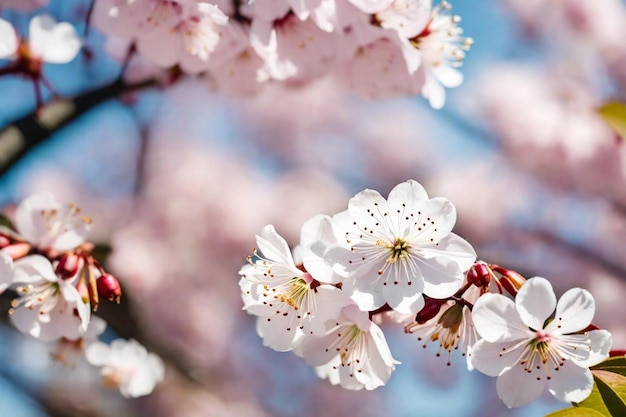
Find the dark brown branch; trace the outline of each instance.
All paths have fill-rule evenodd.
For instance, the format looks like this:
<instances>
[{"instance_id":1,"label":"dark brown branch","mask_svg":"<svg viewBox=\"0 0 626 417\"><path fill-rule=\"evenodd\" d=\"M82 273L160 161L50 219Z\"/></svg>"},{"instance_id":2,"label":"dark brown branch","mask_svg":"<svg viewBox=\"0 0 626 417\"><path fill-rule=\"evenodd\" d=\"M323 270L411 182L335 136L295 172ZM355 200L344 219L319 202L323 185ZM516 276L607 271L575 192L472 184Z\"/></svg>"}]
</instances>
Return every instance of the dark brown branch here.
<instances>
[{"instance_id":1,"label":"dark brown branch","mask_svg":"<svg viewBox=\"0 0 626 417\"><path fill-rule=\"evenodd\" d=\"M0 130L0 177L4 175L38 144L43 142L54 133L105 101L118 97L123 94L139 90L157 86L157 80L150 79L134 84L127 84L121 80L81 95L73 99L56 99L36 111L21 118Z\"/></svg>"}]
</instances>

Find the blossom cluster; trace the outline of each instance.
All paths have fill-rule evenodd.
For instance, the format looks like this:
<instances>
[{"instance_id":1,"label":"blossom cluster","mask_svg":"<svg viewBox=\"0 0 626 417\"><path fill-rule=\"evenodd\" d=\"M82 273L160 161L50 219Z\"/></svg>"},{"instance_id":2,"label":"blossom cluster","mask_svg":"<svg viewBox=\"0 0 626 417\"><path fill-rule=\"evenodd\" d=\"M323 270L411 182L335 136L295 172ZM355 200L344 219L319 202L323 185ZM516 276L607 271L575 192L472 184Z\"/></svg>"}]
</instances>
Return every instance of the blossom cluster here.
<instances>
[{"instance_id":1,"label":"blossom cluster","mask_svg":"<svg viewBox=\"0 0 626 417\"><path fill-rule=\"evenodd\" d=\"M85 354L88 362L102 368L105 386L119 387L123 396L134 397L150 393L163 378L164 366L160 359L133 340L118 339L109 346L97 340L105 330L106 322L93 314L102 299L119 303L122 293L118 280L106 271L93 255L94 245L86 240L93 219L84 215L76 204L63 205L48 192L27 197L16 209L10 226L0 226L0 292L14 293L9 312L10 321L21 332L44 342L55 343L53 359L64 364L72 362L70 356Z\"/></svg>"},{"instance_id":2,"label":"blossom cluster","mask_svg":"<svg viewBox=\"0 0 626 417\"><path fill-rule=\"evenodd\" d=\"M592 392L593 380L589 367L607 358L612 341L610 333L591 324L595 309L593 297L584 289L576 288L567 291L558 302L549 281L541 277L526 279L516 272L477 260L473 246L452 231L456 221L455 206L444 197L431 198L419 183L412 180L396 185L385 200L377 191L366 189L349 200L348 209L333 216L317 215L303 224L299 244L292 251L272 225L265 226L256 237L257 248L240 271L240 284L245 311L257 317L257 331L266 346L279 351L291 351L313 366L319 376L348 389L375 389L388 381L399 362L393 357L380 325L382 315L403 324L406 333L416 335L419 341L437 343L449 356L457 349L465 356L468 368L496 377L498 394L509 407L525 405L538 397L546 387L558 400L580 402Z\"/></svg>"},{"instance_id":3,"label":"blossom cluster","mask_svg":"<svg viewBox=\"0 0 626 417\"><path fill-rule=\"evenodd\" d=\"M139 55L162 68L178 67L188 74L205 74L220 91L241 94L254 93L269 82L283 82L289 85L300 86L326 75L340 79L347 87L365 96L374 98L408 94L422 94L434 108L441 108L446 100L444 87L451 88L461 85L463 77L458 69L473 41L463 36L459 16L447 14L451 7L445 0L433 7L432 0L319 0L306 2L290 0L132 0L97 0L92 20L95 26L113 38L121 38L134 45Z\"/></svg>"}]
</instances>

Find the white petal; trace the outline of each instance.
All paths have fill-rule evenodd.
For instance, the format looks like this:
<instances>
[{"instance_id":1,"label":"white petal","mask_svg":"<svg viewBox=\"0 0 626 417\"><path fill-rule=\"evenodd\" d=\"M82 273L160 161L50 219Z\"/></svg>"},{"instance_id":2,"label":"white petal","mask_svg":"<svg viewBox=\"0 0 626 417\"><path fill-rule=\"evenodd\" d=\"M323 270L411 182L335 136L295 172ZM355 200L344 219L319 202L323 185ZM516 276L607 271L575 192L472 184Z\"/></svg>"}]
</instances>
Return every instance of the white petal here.
<instances>
[{"instance_id":1,"label":"white petal","mask_svg":"<svg viewBox=\"0 0 626 417\"><path fill-rule=\"evenodd\" d=\"M12 258L5 253L0 250L0 293L4 292L7 287L12 284L14 277L14 271L13 262Z\"/></svg>"},{"instance_id":2,"label":"white petal","mask_svg":"<svg viewBox=\"0 0 626 417\"><path fill-rule=\"evenodd\" d=\"M306 330L310 330L313 334L320 335L325 334L325 323L329 320L336 320L338 319L343 308L352 302L350 298L341 290L331 285L321 285L316 288L315 299L316 310L314 316L311 320L310 325L311 328Z\"/></svg>"},{"instance_id":3,"label":"white petal","mask_svg":"<svg viewBox=\"0 0 626 417\"><path fill-rule=\"evenodd\" d=\"M372 280L367 277L358 276L360 277L352 278L348 277L344 282L342 290L355 301L360 309L364 311L372 311L384 305L386 301L382 291L382 282L379 280Z\"/></svg>"},{"instance_id":4,"label":"white petal","mask_svg":"<svg viewBox=\"0 0 626 417\"><path fill-rule=\"evenodd\" d=\"M303 334L299 327L299 322L296 318L296 314L291 310L285 317L283 314L277 314L271 317L259 317L257 329L261 331L263 339L264 345L269 347L277 351L290 351L301 341Z\"/></svg>"},{"instance_id":5,"label":"white petal","mask_svg":"<svg viewBox=\"0 0 626 417\"><path fill-rule=\"evenodd\" d=\"M9 316L12 323L21 333L29 334L35 338L39 338L41 331L41 326L39 320L39 310L35 309L32 310L27 308L15 308L14 313Z\"/></svg>"},{"instance_id":6,"label":"white petal","mask_svg":"<svg viewBox=\"0 0 626 417\"><path fill-rule=\"evenodd\" d=\"M424 304L424 299L422 295L423 287L422 279L410 281L410 286L406 279L399 279L398 281L390 280L382 288L383 295L387 303L397 312L408 314L415 314L423 308Z\"/></svg>"},{"instance_id":7,"label":"white petal","mask_svg":"<svg viewBox=\"0 0 626 417\"><path fill-rule=\"evenodd\" d=\"M157 356L153 354L149 354L146 358L141 361L140 365L136 368L126 384L120 387L120 391L126 398L133 398L149 394L153 391L156 384L163 380L165 369L162 360Z\"/></svg>"},{"instance_id":8,"label":"white petal","mask_svg":"<svg viewBox=\"0 0 626 417\"><path fill-rule=\"evenodd\" d=\"M536 372L529 373L524 370L524 366L514 366L498 377L497 382L497 391L498 395L508 407L518 407L526 405L538 398L545 388L545 378L541 378L541 380L537 380Z\"/></svg>"},{"instance_id":9,"label":"white petal","mask_svg":"<svg viewBox=\"0 0 626 417\"><path fill-rule=\"evenodd\" d=\"M490 343L481 338L471 349L471 361L474 367L483 373L489 376L499 376L505 370L513 366L517 361L523 347L518 348L517 350L508 352L503 354L503 349L507 349L511 347L511 343Z\"/></svg>"},{"instance_id":10,"label":"white petal","mask_svg":"<svg viewBox=\"0 0 626 417\"><path fill-rule=\"evenodd\" d=\"M424 84L421 91L423 97L426 98L433 109L441 109L445 104L445 90L443 86L431 75L430 76L427 72Z\"/></svg>"},{"instance_id":11,"label":"white petal","mask_svg":"<svg viewBox=\"0 0 626 417\"><path fill-rule=\"evenodd\" d=\"M18 46L18 38L15 30L11 24L7 21L0 18L0 59L10 58L12 56L17 52Z\"/></svg>"},{"instance_id":12,"label":"white petal","mask_svg":"<svg viewBox=\"0 0 626 417\"><path fill-rule=\"evenodd\" d=\"M557 331L563 334L573 333L587 328L591 322L595 313L595 303L593 297L588 291L578 288L573 288L564 293L558 302L554 321L547 327L550 329L558 329Z\"/></svg>"},{"instance_id":13,"label":"white petal","mask_svg":"<svg viewBox=\"0 0 626 417\"><path fill-rule=\"evenodd\" d=\"M46 62L60 64L67 63L73 60L79 52L81 45L80 39L77 34L75 29L70 23L57 23L50 15L40 15L32 18L29 27L29 45L33 55L39 57Z\"/></svg>"},{"instance_id":14,"label":"white petal","mask_svg":"<svg viewBox=\"0 0 626 417\"><path fill-rule=\"evenodd\" d=\"M71 306L76 308L81 322L81 327L83 331L86 331L89 324L91 312L90 304L84 302L80 293L74 286L63 281L64 282L60 282L60 288L64 298Z\"/></svg>"},{"instance_id":15,"label":"white petal","mask_svg":"<svg viewBox=\"0 0 626 417\"><path fill-rule=\"evenodd\" d=\"M401 208L403 203L410 204L414 204L419 202L428 200L428 194L421 184L414 180L410 180L396 185L390 192L388 198L388 202L391 209L396 209Z\"/></svg>"},{"instance_id":16,"label":"white petal","mask_svg":"<svg viewBox=\"0 0 626 417\"><path fill-rule=\"evenodd\" d=\"M307 335L302 342L301 349L302 356L309 365L314 366L323 366L337 356L338 352L331 348L330 348L333 343L338 337L335 333L332 333L323 337Z\"/></svg>"},{"instance_id":17,"label":"white petal","mask_svg":"<svg viewBox=\"0 0 626 417\"><path fill-rule=\"evenodd\" d=\"M454 234L450 234L449 236L441 240L436 248L429 248L420 252L424 253L429 252L429 258L421 259L418 265L424 276L424 293L429 296L435 298L446 298L452 295L461 287L465 274L474 262L476 257L474 250L468 242Z\"/></svg>"},{"instance_id":18,"label":"white petal","mask_svg":"<svg viewBox=\"0 0 626 417\"><path fill-rule=\"evenodd\" d=\"M449 66L445 65L441 65L433 69L433 73L439 82L444 86L448 88L454 88L460 86L463 82L463 74L459 71Z\"/></svg>"},{"instance_id":19,"label":"white petal","mask_svg":"<svg viewBox=\"0 0 626 417\"><path fill-rule=\"evenodd\" d=\"M91 365L98 366L103 366L107 365L110 361L111 354L111 350L108 345L102 342L95 342L86 347L85 351L85 355L87 360Z\"/></svg>"},{"instance_id":20,"label":"white petal","mask_svg":"<svg viewBox=\"0 0 626 417\"><path fill-rule=\"evenodd\" d=\"M589 368L577 366L573 361L565 361L563 366L560 367L558 371L553 372L547 384L550 392L554 397L561 401L568 402L581 402L589 396L592 390L594 382L592 374Z\"/></svg>"},{"instance_id":21,"label":"white petal","mask_svg":"<svg viewBox=\"0 0 626 417\"><path fill-rule=\"evenodd\" d=\"M529 327L537 331L543 329L545 321L554 311L556 303L556 297L549 281L541 277L535 277L528 280L523 284L515 298L515 302L517 310L522 321Z\"/></svg>"},{"instance_id":22,"label":"white petal","mask_svg":"<svg viewBox=\"0 0 626 417\"><path fill-rule=\"evenodd\" d=\"M608 358L612 343L612 334L605 330L595 330L587 332L590 342L591 349L589 357L583 361L577 360L576 363L581 366L585 367L589 367L597 364Z\"/></svg>"},{"instance_id":23,"label":"white petal","mask_svg":"<svg viewBox=\"0 0 626 417\"><path fill-rule=\"evenodd\" d=\"M338 283L343 281L343 277L332 269L324 257L326 250L333 245L337 244L337 238L334 231L332 221L329 216L319 215L305 222L301 230L302 259L305 269L317 280L321 282L332 283Z\"/></svg>"},{"instance_id":24,"label":"white petal","mask_svg":"<svg viewBox=\"0 0 626 417\"><path fill-rule=\"evenodd\" d=\"M39 193L31 196L22 201L19 205L16 210L14 219L17 230L23 237L27 241L36 245L49 234L48 223L42 215L42 211L55 212L59 212L62 208L60 203L54 197L51 193Z\"/></svg>"},{"instance_id":25,"label":"white petal","mask_svg":"<svg viewBox=\"0 0 626 417\"><path fill-rule=\"evenodd\" d=\"M31 283L40 282L44 280L57 283L58 279L50 261L42 255L30 255L16 261L14 264L15 271L14 282L25 283Z\"/></svg>"},{"instance_id":26,"label":"white petal","mask_svg":"<svg viewBox=\"0 0 626 417\"><path fill-rule=\"evenodd\" d=\"M487 293L480 297L475 304L472 313L472 318L475 328L482 338L491 343L502 342L511 342L528 338L529 341L535 336L521 320L518 314L513 301L503 295Z\"/></svg>"},{"instance_id":27,"label":"white petal","mask_svg":"<svg viewBox=\"0 0 626 417\"><path fill-rule=\"evenodd\" d=\"M266 258L276 262L291 266L295 266L291 252L287 243L276 231L273 225L267 225L262 229L261 233L256 236L256 241L259 249L263 255Z\"/></svg>"}]
</instances>

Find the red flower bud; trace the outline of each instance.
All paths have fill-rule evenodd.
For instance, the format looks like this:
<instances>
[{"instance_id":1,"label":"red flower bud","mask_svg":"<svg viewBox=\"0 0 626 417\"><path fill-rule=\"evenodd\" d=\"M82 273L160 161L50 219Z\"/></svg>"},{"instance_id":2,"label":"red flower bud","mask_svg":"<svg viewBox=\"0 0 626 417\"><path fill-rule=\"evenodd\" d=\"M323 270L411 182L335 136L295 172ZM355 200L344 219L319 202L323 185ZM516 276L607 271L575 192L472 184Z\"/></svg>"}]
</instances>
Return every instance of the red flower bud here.
<instances>
[{"instance_id":1,"label":"red flower bud","mask_svg":"<svg viewBox=\"0 0 626 417\"><path fill-rule=\"evenodd\" d=\"M502 275L500 279L500 283L512 296L516 296L517 292L526 281L526 280L522 275L515 271L511 270L498 266L492 266L492 269Z\"/></svg>"},{"instance_id":2,"label":"red flower bud","mask_svg":"<svg viewBox=\"0 0 626 417\"><path fill-rule=\"evenodd\" d=\"M121 287L118 281L113 275L109 274L105 274L97 279L97 289L99 294L110 301L114 301L119 304L120 300L122 294Z\"/></svg>"},{"instance_id":3,"label":"red flower bud","mask_svg":"<svg viewBox=\"0 0 626 417\"><path fill-rule=\"evenodd\" d=\"M447 300L437 300L439 299L426 298L425 306L416 314L415 320L417 323L422 324L430 320L436 316L439 312L441 307Z\"/></svg>"},{"instance_id":4,"label":"red flower bud","mask_svg":"<svg viewBox=\"0 0 626 417\"><path fill-rule=\"evenodd\" d=\"M81 268L83 264L83 259L79 256L73 253L69 253L62 256L58 263L56 267L56 272L61 278L66 280L74 277L78 272Z\"/></svg>"},{"instance_id":5,"label":"red flower bud","mask_svg":"<svg viewBox=\"0 0 626 417\"><path fill-rule=\"evenodd\" d=\"M478 262L480 263L475 263L469 271L467 275L468 282L476 286L481 287L485 287L489 285L491 279L489 267L486 264Z\"/></svg>"}]
</instances>

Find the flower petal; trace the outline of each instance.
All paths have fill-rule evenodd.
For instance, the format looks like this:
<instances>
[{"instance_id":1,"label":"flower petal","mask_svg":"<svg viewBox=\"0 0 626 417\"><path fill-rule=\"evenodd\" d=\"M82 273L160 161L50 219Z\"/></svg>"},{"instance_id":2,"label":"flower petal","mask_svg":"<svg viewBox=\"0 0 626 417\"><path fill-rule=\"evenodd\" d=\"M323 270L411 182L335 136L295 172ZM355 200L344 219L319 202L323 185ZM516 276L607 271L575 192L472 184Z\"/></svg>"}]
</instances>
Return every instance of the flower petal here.
<instances>
[{"instance_id":1,"label":"flower petal","mask_svg":"<svg viewBox=\"0 0 626 417\"><path fill-rule=\"evenodd\" d=\"M542 393L545 387L545 378L538 380L535 373L530 373L526 372L524 366L514 366L498 377L496 386L498 395L508 407L518 407L526 405L538 398Z\"/></svg>"},{"instance_id":2,"label":"flower petal","mask_svg":"<svg viewBox=\"0 0 626 417\"><path fill-rule=\"evenodd\" d=\"M275 262L295 267L295 264L291 252L287 243L276 231L273 225L266 225L262 230L260 234L256 235L256 241L259 249L264 257Z\"/></svg>"},{"instance_id":3,"label":"flower petal","mask_svg":"<svg viewBox=\"0 0 626 417\"><path fill-rule=\"evenodd\" d=\"M67 63L73 60L79 52L81 45L80 39L77 34L75 28L70 24L65 22L57 24L55 20L49 15L40 15L32 18L29 27L29 44L31 51L34 56L39 57L44 61L49 63L62 64Z\"/></svg>"},{"instance_id":4,"label":"flower petal","mask_svg":"<svg viewBox=\"0 0 626 417\"><path fill-rule=\"evenodd\" d=\"M593 297L588 291L578 288L573 288L564 293L558 302L554 321L550 323L549 328L556 328L560 333L565 334L576 332L587 328L591 322L595 313L595 303Z\"/></svg>"},{"instance_id":5,"label":"flower petal","mask_svg":"<svg viewBox=\"0 0 626 417\"><path fill-rule=\"evenodd\" d=\"M94 342L88 346L85 350L85 355L87 360L91 365L98 366L103 366L110 362L111 350L108 345L102 342Z\"/></svg>"},{"instance_id":6,"label":"flower petal","mask_svg":"<svg viewBox=\"0 0 626 417\"><path fill-rule=\"evenodd\" d=\"M515 304L521 320L529 327L535 330L540 330L544 328L544 324L546 320L554 311L556 303L556 297L550 283L547 279L540 277L535 277L528 280L523 284L515 298Z\"/></svg>"},{"instance_id":7,"label":"flower petal","mask_svg":"<svg viewBox=\"0 0 626 417\"><path fill-rule=\"evenodd\" d=\"M14 277L14 269L13 262L12 258L5 253L0 250L0 293L4 292L7 287L12 284Z\"/></svg>"},{"instance_id":8,"label":"flower petal","mask_svg":"<svg viewBox=\"0 0 626 417\"><path fill-rule=\"evenodd\" d=\"M589 339L591 350L588 358L583 361L577 360L576 363L581 366L585 367L589 367L597 364L608 358L612 343L612 337L611 333L605 330L594 330L588 332L587 335Z\"/></svg>"},{"instance_id":9,"label":"flower petal","mask_svg":"<svg viewBox=\"0 0 626 417\"><path fill-rule=\"evenodd\" d=\"M511 347L511 343L490 343L482 338L471 347L471 361L473 366L481 372L489 376L498 376L504 371L514 365L519 357L518 350L523 349L523 346L517 349L503 354L503 350Z\"/></svg>"},{"instance_id":10,"label":"flower petal","mask_svg":"<svg viewBox=\"0 0 626 417\"><path fill-rule=\"evenodd\" d=\"M510 342L525 339L531 340L534 335L520 319L513 301L503 295L487 293L480 297L475 304L472 313L472 318L475 328L482 338L491 343L500 342Z\"/></svg>"},{"instance_id":11,"label":"flower petal","mask_svg":"<svg viewBox=\"0 0 626 417\"><path fill-rule=\"evenodd\" d=\"M18 38L15 30L11 24L7 21L0 18L0 59L10 58L12 56L17 52L18 46Z\"/></svg>"},{"instance_id":12,"label":"flower petal","mask_svg":"<svg viewBox=\"0 0 626 417\"><path fill-rule=\"evenodd\" d=\"M548 387L551 394L560 401L569 402L581 402L589 396L592 390L594 383L592 373L588 368L579 366L572 361L565 361L563 366L553 373L551 378L548 382Z\"/></svg>"},{"instance_id":13,"label":"flower petal","mask_svg":"<svg viewBox=\"0 0 626 417\"><path fill-rule=\"evenodd\" d=\"M435 298L446 298L454 294L461 287L466 271L474 264L476 257L476 253L469 243L455 234L452 233L438 242L440 245L421 250L421 253L429 256L420 259L418 265L424 276L424 293L429 296Z\"/></svg>"},{"instance_id":14,"label":"flower petal","mask_svg":"<svg viewBox=\"0 0 626 417\"><path fill-rule=\"evenodd\" d=\"M30 255L15 261L14 265L15 271L14 282L25 283L35 283L44 280L57 283L58 279L50 261L42 255Z\"/></svg>"},{"instance_id":15,"label":"flower petal","mask_svg":"<svg viewBox=\"0 0 626 417\"><path fill-rule=\"evenodd\" d=\"M16 210L14 219L17 230L24 239L30 243L37 245L49 234L48 223L42 213L43 211L52 212L58 212L62 209L60 204L51 193L39 193L31 196L22 201L19 205Z\"/></svg>"},{"instance_id":16,"label":"flower petal","mask_svg":"<svg viewBox=\"0 0 626 417\"><path fill-rule=\"evenodd\" d=\"M386 283L382 288L382 292L385 300L395 311L406 314L415 314L421 310L424 306L424 299L422 295L423 287L423 283L422 279L407 281L405 277L398 280L388 279Z\"/></svg>"}]
</instances>

